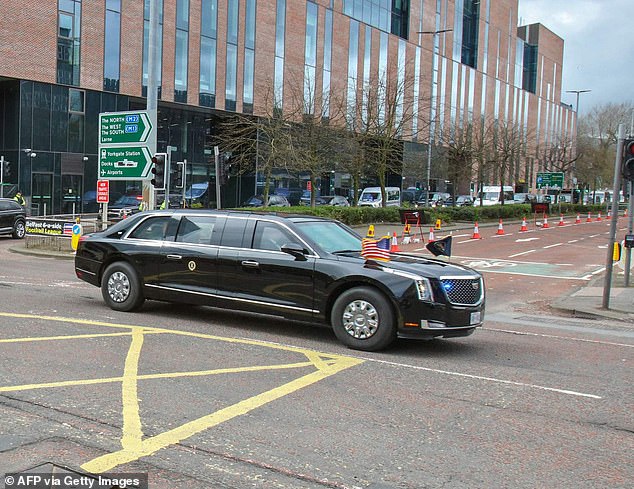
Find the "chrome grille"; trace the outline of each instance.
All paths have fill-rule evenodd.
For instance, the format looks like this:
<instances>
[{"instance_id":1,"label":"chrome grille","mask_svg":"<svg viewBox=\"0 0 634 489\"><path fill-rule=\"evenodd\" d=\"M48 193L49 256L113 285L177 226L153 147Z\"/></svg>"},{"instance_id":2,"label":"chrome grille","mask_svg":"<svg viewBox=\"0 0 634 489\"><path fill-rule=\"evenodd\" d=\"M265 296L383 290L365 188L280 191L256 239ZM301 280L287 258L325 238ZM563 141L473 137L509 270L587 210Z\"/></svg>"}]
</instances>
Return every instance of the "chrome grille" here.
<instances>
[{"instance_id":1,"label":"chrome grille","mask_svg":"<svg viewBox=\"0 0 634 489\"><path fill-rule=\"evenodd\" d=\"M450 303L458 305L474 305L479 303L483 296L483 288L482 279L474 277L472 278L442 278L441 282L444 290Z\"/></svg>"}]
</instances>

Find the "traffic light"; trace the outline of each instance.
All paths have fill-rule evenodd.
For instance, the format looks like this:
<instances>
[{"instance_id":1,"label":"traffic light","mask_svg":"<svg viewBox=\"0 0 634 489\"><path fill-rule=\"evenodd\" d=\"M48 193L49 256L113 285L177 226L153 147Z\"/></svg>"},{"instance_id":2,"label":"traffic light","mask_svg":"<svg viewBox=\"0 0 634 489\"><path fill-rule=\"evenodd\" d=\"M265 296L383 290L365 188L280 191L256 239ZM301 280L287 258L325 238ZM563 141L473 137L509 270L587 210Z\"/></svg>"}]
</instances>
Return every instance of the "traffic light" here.
<instances>
[{"instance_id":1,"label":"traffic light","mask_svg":"<svg viewBox=\"0 0 634 489\"><path fill-rule=\"evenodd\" d=\"M158 153L152 157L152 167L151 171L154 176L151 180L151 184L153 185L155 189L165 189L165 172L166 168L167 154L163 153Z\"/></svg>"},{"instance_id":2,"label":"traffic light","mask_svg":"<svg viewBox=\"0 0 634 489\"><path fill-rule=\"evenodd\" d=\"M174 182L174 187L177 188L182 189L184 185L185 162L178 162L174 172L172 181Z\"/></svg>"},{"instance_id":3,"label":"traffic light","mask_svg":"<svg viewBox=\"0 0 634 489\"><path fill-rule=\"evenodd\" d=\"M3 181L5 181L11 176L10 165L9 161L4 160L2 163L3 177Z\"/></svg>"},{"instance_id":4,"label":"traffic light","mask_svg":"<svg viewBox=\"0 0 634 489\"><path fill-rule=\"evenodd\" d=\"M634 139L624 139L622 171L624 179L629 180L634 180Z\"/></svg>"}]
</instances>

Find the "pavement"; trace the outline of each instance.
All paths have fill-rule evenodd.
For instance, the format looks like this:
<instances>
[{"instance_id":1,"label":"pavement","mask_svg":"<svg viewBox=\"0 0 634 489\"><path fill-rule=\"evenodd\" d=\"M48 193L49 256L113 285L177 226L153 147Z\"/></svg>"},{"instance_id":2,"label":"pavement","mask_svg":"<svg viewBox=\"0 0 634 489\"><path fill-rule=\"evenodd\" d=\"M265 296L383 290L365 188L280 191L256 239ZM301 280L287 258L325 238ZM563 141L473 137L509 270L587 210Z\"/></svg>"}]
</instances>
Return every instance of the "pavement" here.
<instances>
[{"instance_id":1,"label":"pavement","mask_svg":"<svg viewBox=\"0 0 634 489\"><path fill-rule=\"evenodd\" d=\"M566 294L554 299L550 304L553 308L581 317L612 319L619 321L634 322L634 271L629 288L625 286L624 272L620 263L616 263L613 269L608 309L603 307L603 302L605 275L601 274L594 279ZM54 251L30 248L25 248L25 242L21 242L9 249L13 252L30 255L62 259L74 259L74 251ZM401 236L403 229L403 223L379 223L374 226L375 236L397 235ZM458 232L473 232L473 223L458 223L444 224L441 231L437 231L436 238ZM352 226L359 234L365 235L368 229L367 224L366 225ZM480 229L499 226L497 222L489 222L478 224ZM505 225L517 225L521 221L505 221ZM416 235L413 231L412 236Z\"/></svg>"}]
</instances>

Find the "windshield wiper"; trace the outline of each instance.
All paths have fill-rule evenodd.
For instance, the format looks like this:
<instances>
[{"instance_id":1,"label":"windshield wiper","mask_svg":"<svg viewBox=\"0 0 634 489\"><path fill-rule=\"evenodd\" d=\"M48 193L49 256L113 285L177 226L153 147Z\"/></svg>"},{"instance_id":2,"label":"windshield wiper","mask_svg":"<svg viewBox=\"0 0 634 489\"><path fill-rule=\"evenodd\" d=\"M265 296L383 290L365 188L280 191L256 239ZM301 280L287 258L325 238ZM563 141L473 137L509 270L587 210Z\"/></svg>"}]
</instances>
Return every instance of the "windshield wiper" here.
<instances>
[{"instance_id":1,"label":"windshield wiper","mask_svg":"<svg viewBox=\"0 0 634 489\"><path fill-rule=\"evenodd\" d=\"M353 250L340 250L330 252L333 254L341 254L356 253L360 253L361 251L360 249L357 249Z\"/></svg>"}]
</instances>

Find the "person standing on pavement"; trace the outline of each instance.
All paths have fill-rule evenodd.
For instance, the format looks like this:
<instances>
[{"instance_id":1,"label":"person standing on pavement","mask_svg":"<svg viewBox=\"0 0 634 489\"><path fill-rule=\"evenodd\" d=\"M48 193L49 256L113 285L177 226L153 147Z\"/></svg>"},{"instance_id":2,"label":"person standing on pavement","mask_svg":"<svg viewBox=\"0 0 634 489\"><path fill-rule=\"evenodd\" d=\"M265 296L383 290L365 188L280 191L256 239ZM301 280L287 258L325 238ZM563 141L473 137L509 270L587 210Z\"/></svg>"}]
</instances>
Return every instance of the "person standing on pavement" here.
<instances>
[{"instance_id":1,"label":"person standing on pavement","mask_svg":"<svg viewBox=\"0 0 634 489\"><path fill-rule=\"evenodd\" d=\"M23 207L27 206L26 205L26 201L23 196L21 191L18 191L14 197L13 199L17 202Z\"/></svg>"}]
</instances>

